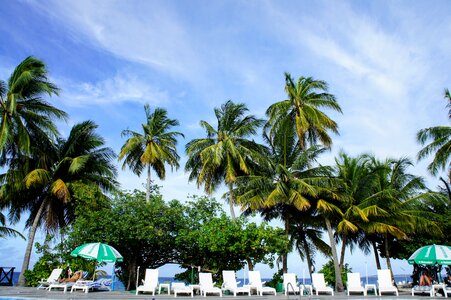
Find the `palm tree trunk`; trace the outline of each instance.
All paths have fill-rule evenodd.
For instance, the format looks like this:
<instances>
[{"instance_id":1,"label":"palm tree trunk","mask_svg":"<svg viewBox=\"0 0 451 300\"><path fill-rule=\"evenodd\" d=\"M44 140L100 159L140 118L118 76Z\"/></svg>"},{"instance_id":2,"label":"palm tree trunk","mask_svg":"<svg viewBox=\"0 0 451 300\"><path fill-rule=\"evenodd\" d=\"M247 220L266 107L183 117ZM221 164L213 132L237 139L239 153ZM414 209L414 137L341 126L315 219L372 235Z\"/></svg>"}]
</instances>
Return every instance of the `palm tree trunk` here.
<instances>
[{"instance_id":1,"label":"palm tree trunk","mask_svg":"<svg viewBox=\"0 0 451 300\"><path fill-rule=\"evenodd\" d=\"M310 251L305 235L302 235L302 242L307 262L309 275L311 280L312 280L313 263L312 260Z\"/></svg>"},{"instance_id":2,"label":"palm tree trunk","mask_svg":"<svg viewBox=\"0 0 451 300\"><path fill-rule=\"evenodd\" d=\"M231 216L231 217L233 221L236 217L235 218L234 205L235 201L233 193L233 186L230 182L229 187L229 204Z\"/></svg>"},{"instance_id":3,"label":"palm tree trunk","mask_svg":"<svg viewBox=\"0 0 451 300\"><path fill-rule=\"evenodd\" d=\"M21 271L18 280L17 286L25 286L25 278L24 274L28 269L32 250L35 236L41 216L43 212L45 205L45 201L43 201L35 217L32 225L29 232L28 240Z\"/></svg>"},{"instance_id":4,"label":"palm tree trunk","mask_svg":"<svg viewBox=\"0 0 451 300\"><path fill-rule=\"evenodd\" d=\"M151 168L149 163L147 173L148 173L146 186L146 202L148 202L150 201L150 197L151 181Z\"/></svg>"},{"instance_id":5,"label":"palm tree trunk","mask_svg":"<svg viewBox=\"0 0 451 300\"><path fill-rule=\"evenodd\" d=\"M288 254L287 253L283 253L285 254L282 254L282 267L283 273L287 273L288 271L287 258ZM290 225L289 218L287 217L285 217L285 235L287 240L289 240L289 229Z\"/></svg>"},{"instance_id":6,"label":"palm tree trunk","mask_svg":"<svg viewBox=\"0 0 451 300\"><path fill-rule=\"evenodd\" d=\"M384 236L385 242L385 247L384 247L386 259L387 267L390 271L391 276L394 283L396 286L396 282L394 280L394 276L391 265L390 258L389 250L388 239L388 234L385 234L385 238Z\"/></svg>"},{"instance_id":7,"label":"palm tree trunk","mask_svg":"<svg viewBox=\"0 0 451 300\"><path fill-rule=\"evenodd\" d=\"M330 241L330 245L332 252L334 266L335 276L335 288L337 292L342 292L343 290L343 285L339 266L337 254L335 241L333 236L332 227L329 219L325 218L326 227L327 229Z\"/></svg>"},{"instance_id":8,"label":"palm tree trunk","mask_svg":"<svg viewBox=\"0 0 451 300\"><path fill-rule=\"evenodd\" d=\"M374 242L373 240L371 243L373 247L373 251L375 256L376 266L379 271L381 269L380 258L379 260L378 250L376 244L375 240Z\"/></svg>"},{"instance_id":9,"label":"palm tree trunk","mask_svg":"<svg viewBox=\"0 0 451 300\"><path fill-rule=\"evenodd\" d=\"M342 242L341 251L339 267L340 269L340 273L341 273L343 269L345 253L347 240L347 234L343 234L342 238Z\"/></svg>"}]
</instances>

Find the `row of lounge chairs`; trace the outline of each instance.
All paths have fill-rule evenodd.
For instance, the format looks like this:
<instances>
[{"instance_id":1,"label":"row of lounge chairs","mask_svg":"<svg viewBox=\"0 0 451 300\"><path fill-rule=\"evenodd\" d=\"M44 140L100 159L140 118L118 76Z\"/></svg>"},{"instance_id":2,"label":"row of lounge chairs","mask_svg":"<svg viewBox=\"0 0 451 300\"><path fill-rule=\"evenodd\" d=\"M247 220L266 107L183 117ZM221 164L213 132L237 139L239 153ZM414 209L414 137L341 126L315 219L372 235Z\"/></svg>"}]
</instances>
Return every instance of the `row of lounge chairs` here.
<instances>
[{"instance_id":1,"label":"row of lounge chairs","mask_svg":"<svg viewBox=\"0 0 451 300\"><path fill-rule=\"evenodd\" d=\"M111 290L112 279L101 278L97 280L90 280L82 279L87 276L87 272L83 272L82 278L74 282L59 282L59 279L63 270L58 268L53 270L50 275L47 279L43 279L38 283L37 289L45 289L49 291L54 290L62 290L66 293L69 289L71 293L72 292L80 290L86 293L90 291L99 290Z\"/></svg>"},{"instance_id":2,"label":"row of lounge chairs","mask_svg":"<svg viewBox=\"0 0 451 300\"><path fill-rule=\"evenodd\" d=\"M199 284L186 286L184 283L176 282L172 283L170 288L168 284L159 284L158 279L158 269L146 269L145 278L142 285L138 286L136 292L136 296L141 292L143 293L152 293L154 296L157 289L161 292L162 286L168 290L168 294L171 290L176 298L180 294L187 294L193 296L196 291L199 291L200 295L205 297L208 295L217 295L222 297L224 291L229 291L235 296L238 294L246 294L250 296L254 290L259 295L268 294L272 294L276 295L276 291L274 288L263 286L264 282L261 281L261 276L259 271L249 271L249 284L239 287L239 282L236 281L236 276L235 271L223 271L223 278L224 282L221 288L215 287L213 281L211 273L199 273Z\"/></svg>"},{"instance_id":3,"label":"row of lounge chairs","mask_svg":"<svg viewBox=\"0 0 451 300\"><path fill-rule=\"evenodd\" d=\"M250 296L254 290L258 295L269 294L276 295L276 290L271 287L264 286L259 271L249 271L249 284L244 285L239 287L240 282L236 282L236 276L235 271L223 271L223 284L221 288L214 286L211 273L199 273L199 285L191 285L187 286L183 283L173 283L171 288L169 284L159 284L158 279L158 269L147 269L143 284L137 287L136 294L148 292L154 295L157 288L161 294L162 285L168 290L168 293L173 292L175 297L180 294L186 294L192 297L197 289L201 296L214 295L222 296L224 291L228 291L235 296L238 294L246 294ZM398 295L398 289L392 284L391 275L389 270L378 270L378 292L375 285L367 285L363 286L361 282L360 273L348 273L347 290L348 297L352 293L362 293L365 297L370 288L381 297L383 293L390 293ZM312 285L298 285L295 273L287 273L283 275L284 283L285 295L292 293L302 295L305 293L312 295L314 290L317 296L321 293L325 293L334 296L334 290L326 284L323 273L316 273L312 274Z\"/></svg>"},{"instance_id":4,"label":"row of lounge chairs","mask_svg":"<svg viewBox=\"0 0 451 300\"><path fill-rule=\"evenodd\" d=\"M334 296L334 289L328 286L327 285L324 278L324 274L320 273L316 273L312 274L312 285L298 285L296 281L296 275L293 273L287 273L283 275L284 283L285 295L291 293L303 295L306 293L312 295L314 290L317 296L321 293L329 294ZM369 289L372 289L377 295L376 285L362 285L361 280L360 273L347 273L347 293L348 297L352 293L360 293L366 296ZM379 296L382 296L382 293L395 293L398 297L398 289L392 284L391 275L389 270L378 270L378 280Z\"/></svg>"}]
</instances>

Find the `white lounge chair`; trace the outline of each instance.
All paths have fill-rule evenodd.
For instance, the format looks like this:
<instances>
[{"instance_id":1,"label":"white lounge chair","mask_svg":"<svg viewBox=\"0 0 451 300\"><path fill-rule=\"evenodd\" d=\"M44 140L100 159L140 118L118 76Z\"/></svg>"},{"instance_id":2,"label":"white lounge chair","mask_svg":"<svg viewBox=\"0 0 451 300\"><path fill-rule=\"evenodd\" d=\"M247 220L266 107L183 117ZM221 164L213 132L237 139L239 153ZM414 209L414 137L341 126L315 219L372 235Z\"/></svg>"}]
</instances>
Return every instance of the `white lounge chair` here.
<instances>
[{"instance_id":1,"label":"white lounge chair","mask_svg":"<svg viewBox=\"0 0 451 300\"><path fill-rule=\"evenodd\" d=\"M208 294L219 294L220 297L222 297L222 290L219 288L214 286L211 273L199 273L199 279L200 293L202 297L202 294L205 298Z\"/></svg>"},{"instance_id":2,"label":"white lounge chair","mask_svg":"<svg viewBox=\"0 0 451 300\"><path fill-rule=\"evenodd\" d=\"M59 282L58 281L59 277L60 277L63 270L64 269L58 268L57 269L53 269L50 275L47 279L42 279L39 283L37 287L37 289L48 289L51 284Z\"/></svg>"},{"instance_id":3,"label":"white lounge chair","mask_svg":"<svg viewBox=\"0 0 451 300\"><path fill-rule=\"evenodd\" d=\"M155 295L155 290L158 286L158 276L159 270L157 269L146 269L145 278L143 282L143 285L138 286L136 290L136 294L137 296L139 292L148 292L153 294L151 295Z\"/></svg>"},{"instance_id":4,"label":"white lounge chair","mask_svg":"<svg viewBox=\"0 0 451 300\"><path fill-rule=\"evenodd\" d=\"M312 276L312 284L317 296L320 294L318 293L330 293L333 297L334 295L334 290L326 285L324 277L324 274L320 273L313 273Z\"/></svg>"},{"instance_id":5,"label":"white lounge chair","mask_svg":"<svg viewBox=\"0 0 451 300\"><path fill-rule=\"evenodd\" d=\"M379 295L382 296L382 293L395 293L397 297L399 295L398 290L394 285L393 286L391 273L389 269L384 269L380 270L377 270L378 281Z\"/></svg>"},{"instance_id":6,"label":"white lounge chair","mask_svg":"<svg viewBox=\"0 0 451 300\"><path fill-rule=\"evenodd\" d=\"M49 285L48 290L48 291L52 291L52 289L62 289L65 294L69 288L70 290L75 283L76 282L62 282L60 283L53 283Z\"/></svg>"},{"instance_id":7,"label":"white lounge chair","mask_svg":"<svg viewBox=\"0 0 451 300\"><path fill-rule=\"evenodd\" d=\"M365 288L362 286L361 281L360 273L347 273L347 295L350 296L350 293L363 293L364 296L367 296Z\"/></svg>"},{"instance_id":8,"label":"white lounge chair","mask_svg":"<svg viewBox=\"0 0 451 300\"><path fill-rule=\"evenodd\" d=\"M416 285L411 289L411 293L413 297L416 294L429 294L431 298L432 297L434 296L434 288L431 286L422 286Z\"/></svg>"},{"instance_id":9,"label":"white lounge chair","mask_svg":"<svg viewBox=\"0 0 451 300\"><path fill-rule=\"evenodd\" d=\"M250 286L237 287L240 282L236 282L236 276L235 271L223 270L222 272L223 278L223 282L222 289L223 291L227 290L233 293L234 297L235 296L239 293L246 293L250 296L252 295L251 294Z\"/></svg>"},{"instance_id":10,"label":"white lounge chair","mask_svg":"<svg viewBox=\"0 0 451 300\"><path fill-rule=\"evenodd\" d=\"M80 290L86 293L88 293L91 289L92 291L97 290L106 290L111 291L111 289L112 279L102 278L101 278L94 281L92 280L83 280L85 279L77 280L75 283L71 288L71 293L77 290Z\"/></svg>"},{"instance_id":11,"label":"white lounge chair","mask_svg":"<svg viewBox=\"0 0 451 300\"><path fill-rule=\"evenodd\" d=\"M174 282L172 283L171 284L171 289L174 294L174 297L177 297L178 294L187 294L191 295L192 298L194 295L193 289L191 287L187 286L182 282Z\"/></svg>"},{"instance_id":12,"label":"white lounge chair","mask_svg":"<svg viewBox=\"0 0 451 300\"><path fill-rule=\"evenodd\" d=\"M270 287L263 286L264 282L261 281L261 278L260 271L249 271L248 276L249 274L249 285L251 289L256 289L258 295L262 296L264 292L265 293L270 293L276 295L276 291L274 288Z\"/></svg>"},{"instance_id":13,"label":"white lounge chair","mask_svg":"<svg viewBox=\"0 0 451 300\"><path fill-rule=\"evenodd\" d=\"M298 285L296 281L296 274L292 273L284 273L283 276L283 286L285 291L285 295L289 295L291 293L295 293L293 294L300 293L302 296L303 292L303 287L298 286ZM302 293L301 291L302 288Z\"/></svg>"}]
</instances>

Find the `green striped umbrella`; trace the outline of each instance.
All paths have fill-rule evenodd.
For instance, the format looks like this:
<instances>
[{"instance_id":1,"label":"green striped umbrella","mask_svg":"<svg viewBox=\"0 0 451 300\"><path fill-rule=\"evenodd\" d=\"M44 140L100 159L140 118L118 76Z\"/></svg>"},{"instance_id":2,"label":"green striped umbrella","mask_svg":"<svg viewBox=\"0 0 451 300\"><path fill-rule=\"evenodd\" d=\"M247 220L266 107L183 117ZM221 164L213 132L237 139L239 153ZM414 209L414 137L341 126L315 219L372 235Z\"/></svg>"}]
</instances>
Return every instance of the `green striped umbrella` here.
<instances>
[{"instance_id":1,"label":"green striped umbrella","mask_svg":"<svg viewBox=\"0 0 451 300\"><path fill-rule=\"evenodd\" d=\"M435 264L444 265L451 265L451 247L442 245L427 245L429 246L424 246L418 249L409 257L408 262L410 264L435 265Z\"/></svg>"},{"instance_id":2,"label":"green striped umbrella","mask_svg":"<svg viewBox=\"0 0 451 300\"><path fill-rule=\"evenodd\" d=\"M118 261L121 262L123 259L122 255L113 247L106 244L100 243L88 243L80 246L71 252L71 256L77 257L77 256L92 260L96 260L98 262L105 262L110 263Z\"/></svg>"}]
</instances>

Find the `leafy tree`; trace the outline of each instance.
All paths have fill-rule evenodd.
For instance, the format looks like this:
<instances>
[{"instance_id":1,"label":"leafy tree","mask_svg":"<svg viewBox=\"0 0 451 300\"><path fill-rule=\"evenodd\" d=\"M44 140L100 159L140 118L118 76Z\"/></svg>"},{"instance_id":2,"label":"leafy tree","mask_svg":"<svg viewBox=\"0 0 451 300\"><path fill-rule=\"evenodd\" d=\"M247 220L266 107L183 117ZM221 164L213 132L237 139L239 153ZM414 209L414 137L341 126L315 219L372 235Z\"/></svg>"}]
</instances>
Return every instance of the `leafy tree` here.
<instances>
[{"instance_id":1,"label":"leafy tree","mask_svg":"<svg viewBox=\"0 0 451 300\"><path fill-rule=\"evenodd\" d=\"M176 241L179 232L186 222L183 213L184 208L177 200L166 204L157 190L151 194L151 201L146 201L144 192L136 190L132 192L119 192L112 198L112 207L86 211L78 216L70 234L70 249L74 249L78 245L89 242L104 242L114 247L124 256L124 261L117 264L120 268L119 277L124 283L127 290L135 289L136 271L137 267L141 266L142 275L146 268L156 268L168 263L178 262L179 256Z\"/></svg>"},{"instance_id":2,"label":"leafy tree","mask_svg":"<svg viewBox=\"0 0 451 300\"><path fill-rule=\"evenodd\" d=\"M323 108L331 109L341 113L341 109L335 98L332 94L327 93L328 87L325 81L316 80L311 77L306 77L300 76L296 84L289 73L285 73L285 90L289 98L276 103L270 106L266 112L269 117L269 121L267 126L277 131L279 126L284 126L284 119L289 119L298 136L300 145L302 149L307 148L307 141L313 146L319 140L325 147L330 148L332 141L327 131L338 133L338 125L321 110Z\"/></svg>"},{"instance_id":3,"label":"leafy tree","mask_svg":"<svg viewBox=\"0 0 451 300\"><path fill-rule=\"evenodd\" d=\"M428 170L432 175L436 175L440 169L445 170L449 165L451 154L451 126L434 126L436 127L431 127L420 130L417 134L417 139L420 144L423 145L430 141L431 142L418 152L418 160L423 159L434 153L434 159L428 166ZM449 90L445 88L444 96L448 102L447 106L449 109L448 118L451 119L451 94ZM451 178L451 173L448 173L449 181Z\"/></svg>"},{"instance_id":4,"label":"leafy tree","mask_svg":"<svg viewBox=\"0 0 451 300\"><path fill-rule=\"evenodd\" d=\"M222 270L232 269L233 270L241 269L248 261L250 270L257 263L266 263L272 265L276 254L285 251L286 240L281 238L282 230L273 228L264 223L257 225L242 217L238 218L233 222L223 213L222 209L216 207L213 211L209 209L218 205L211 199L203 197L195 199L200 203L190 202L186 211L190 225L179 232L177 239L178 248L181 255L180 260L186 267L191 266L197 266L202 270L206 270L215 273L216 275L220 274ZM202 213L199 208L208 208L207 213ZM208 219L198 218L201 215L209 216Z\"/></svg>"},{"instance_id":5,"label":"leafy tree","mask_svg":"<svg viewBox=\"0 0 451 300\"><path fill-rule=\"evenodd\" d=\"M111 149L104 147L104 140L94 130L98 127L91 121L86 121L73 127L67 139L58 139L57 144L47 150L51 153L45 167L36 168L28 173L13 194L8 194L8 184L13 185L18 184L13 182L2 186L2 198L8 200L11 205L10 214L17 217L27 210L31 213L25 224L30 230L21 273L18 284L23 285L25 280L23 276L28 268L35 234L39 226L43 226L48 232L55 232L74 221L75 207L72 197L75 189L75 183L81 183L94 186L103 191L113 191L117 183L115 182L116 171L110 160L115 156ZM7 173L16 172L11 166Z\"/></svg>"},{"instance_id":6,"label":"leafy tree","mask_svg":"<svg viewBox=\"0 0 451 300\"><path fill-rule=\"evenodd\" d=\"M326 264L322 266L321 270L318 272L324 274L325 281L333 286L336 286L336 279L335 281L336 275L334 269L334 262L330 259ZM352 273L352 268L350 268L348 264L344 264L342 269L341 272L341 280L346 287L347 283L347 273Z\"/></svg>"},{"instance_id":7,"label":"leafy tree","mask_svg":"<svg viewBox=\"0 0 451 300\"><path fill-rule=\"evenodd\" d=\"M256 134L256 130L263 124L263 120L259 119L252 115L246 115L248 110L244 103L236 104L230 100L218 108L213 109L217 120L217 127L216 129L207 122L202 120L200 124L206 131L207 137L190 141L186 146L186 151L188 158L185 168L186 172L190 172L189 181L196 180L198 187L204 185L205 191L210 194L223 182L229 187L229 202L232 219L234 219L235 215L233 207L235 203L233 188L238 176L246 174L251 174L255 162L259 160L264 152L264 148L249 138Z\"/></svg>"},{"instance_id":8,"label":"leafy tree","mask_svg":"<svg viewBox=\"0 0 451 300\"><path fill-rule=\"evenodd\" d=\"M143 133L136 132L131 130L124 130L121 136L129 137L122 147L118 157L119 160L124 160L123 169L127 166L139 177L146 166L147 168L146 199L149 202L151 190L151 170L152 168L160 179L164 179L166 174L165 165L167 163L173 168L179 168L179 156L176 148L178 135L184 137L181 132L170 131L172 127L180 125L177 120L168 118L166 109L156 108L153 113L147 103L144 107L146 115L146 123L142 124Z\"/></svg>"}]
</instances>

